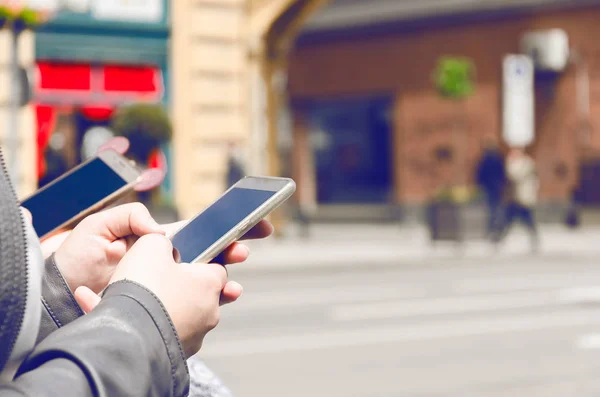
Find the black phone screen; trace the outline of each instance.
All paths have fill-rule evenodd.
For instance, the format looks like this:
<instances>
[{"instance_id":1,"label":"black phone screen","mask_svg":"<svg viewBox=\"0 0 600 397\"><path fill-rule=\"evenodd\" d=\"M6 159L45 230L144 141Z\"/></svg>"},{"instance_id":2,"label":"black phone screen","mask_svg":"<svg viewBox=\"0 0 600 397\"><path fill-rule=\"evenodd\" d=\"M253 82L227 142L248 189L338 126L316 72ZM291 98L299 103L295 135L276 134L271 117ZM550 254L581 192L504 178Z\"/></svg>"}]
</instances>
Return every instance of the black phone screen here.
<instances>
[{"instance_id":1,"label":"black phone screen","mask_svg":"<svg viewBox=\"0 0 600 397\"><path fill-rule=\"evenodd\" d=\"M275 191L269 191L241 188L233 188L189 223L171 239L174 247L178 250L182 261L188 263L195 259L227 233L234 228L276 193Z\"/></svg>"},{"instance_id":2,"label":"black phone screen","mask_svg":"<svg viewBox=\"0 0 600 397\"><path fill-rule=\"evenodd\" d=\"M73 173L51 184L47 188L36 193L20 204L31 212L33 219L33 226L38 235L43 236L72 219L82 212L95 205L113 193L127 185L126 181L114 171L100 158L96 158L83 166Z\"/></svg>"}]
</instances>

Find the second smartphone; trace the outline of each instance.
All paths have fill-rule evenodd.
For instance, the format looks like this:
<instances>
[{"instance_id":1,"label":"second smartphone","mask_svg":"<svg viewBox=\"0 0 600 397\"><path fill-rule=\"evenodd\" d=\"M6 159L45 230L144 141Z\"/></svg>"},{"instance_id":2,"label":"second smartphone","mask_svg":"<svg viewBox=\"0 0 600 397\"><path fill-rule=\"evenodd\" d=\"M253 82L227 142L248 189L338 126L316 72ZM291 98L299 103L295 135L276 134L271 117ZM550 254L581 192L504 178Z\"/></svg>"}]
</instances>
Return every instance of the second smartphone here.
<instances>
[{"instance_id":1,"label":"second smartphone","mask_svg":"<svg viewBox=\"0 0 600 397\"><path fill-rule=\"evenodd\" d=\"M132 189L141 177L141 172L129 160L112 150L106 150L99 153L97 157L91 159L58 178L22 201L21 205L31 212L33 220L33 226L40 239L57 230L67 227L80 220L85 216L116 200Z\"/></svg>"},{"instance_id":2,"label":"second smartphone","mask_svg":"<svg viewBox=\"0 0 600 397\"><path fill-rule=\"evenodd\" d=\"M272 211L292 196L296 186L293 180L285 178L263 177L247 177L242 179L229 189L216 201L184 226L175 234L171 238L174 248L178 250L181 261L186 263L201 262L205 263L214 259L230 245L243 236L253 227Z\"/></svg>"}]
</instances>

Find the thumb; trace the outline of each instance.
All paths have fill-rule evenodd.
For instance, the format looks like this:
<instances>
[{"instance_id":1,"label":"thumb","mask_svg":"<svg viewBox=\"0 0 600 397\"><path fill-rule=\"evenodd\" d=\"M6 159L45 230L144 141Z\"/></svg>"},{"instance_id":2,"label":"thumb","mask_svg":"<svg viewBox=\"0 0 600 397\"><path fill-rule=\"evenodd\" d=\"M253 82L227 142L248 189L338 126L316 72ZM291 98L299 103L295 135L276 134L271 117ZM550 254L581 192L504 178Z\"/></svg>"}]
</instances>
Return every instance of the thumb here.
<instances>
[{"instance_id":1,"label":"thumb","mask_svg":"<svg viewBox=\"0 0 600 397\"><path fill-rule=\"evenodd\" d=\"M166 175L164 171L155 168L151 168L146 170L142 173L140 181L134 186L134 190L138 192L142 192L151 190L159 186L164 180Z\"/></svg>"},{"instance_id":2,"label":"thumb","mask_svg":"<svg viewBox=\"0 0 600 397\"><path fill-rule=\"evenodd\" d=\"M132 235L141 236L152 233L164 234L165 233L152 217L147 208L142 203L131 203L115 207L98 214L94 227L102 234L110 238L118 239Z\"/></svg>"},{"instance_id":3,"label":"thumb","mask_svg":"<svg viewBox=\"0 0 600 397\"><path fill-rule=\"evenodd\" d=\"M173 247L171 241L163 235L155 234L148 234L138 239L122 258L111 279L112 283L120 280L128 280L137 282L146 285L145 282L160 283L158 274L176 264L173 254Z\"/></svg>"},{"instance_id":4,"label":"thumb","mask_svg":"<svg viewBox=\"0 0 600 397\"><path fill-rule=\"evenodd\" d=\"M132 267L136 268L143 264L144 273L147 273L155 264L166 265L175 264L174 251L171 241L163 235L155 234L148 234L138 239L128 251L121 261L114 276L116 277L113 281L117 280L119 274L125 274L128 270L125 269Z\"/></svg>"},{"instance_id":5,"label":"thumb","mask_svg":"<svg viewBox=\"0 0 600 397\"><path fill-rule=\"evenodd\" d=\"M82 287L77 288L74 295L77 302L82 309L86 314L90 312L98 305L101 300L101 298L90 289L87 287L82 286Z\"/></svg>"}]
</instances>

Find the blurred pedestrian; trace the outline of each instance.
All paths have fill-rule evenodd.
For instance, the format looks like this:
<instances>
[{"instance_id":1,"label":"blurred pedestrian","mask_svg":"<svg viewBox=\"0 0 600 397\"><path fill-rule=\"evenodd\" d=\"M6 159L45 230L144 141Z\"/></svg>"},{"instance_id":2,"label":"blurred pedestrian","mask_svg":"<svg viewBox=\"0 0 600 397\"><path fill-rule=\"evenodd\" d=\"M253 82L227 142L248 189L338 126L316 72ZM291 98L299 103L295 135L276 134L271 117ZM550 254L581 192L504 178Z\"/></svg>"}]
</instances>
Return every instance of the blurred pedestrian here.
<instances>
[{"instance_id":1,"label":"blurred pedestrian","mask_svg":"<svg viewBox=\"0 0 600 397\"><path fill-rule=\"evenodd\" d=\"M45 170L44 174L39 176L38 187L41 188L58 178L68 171L68 166L67 162L63 156L60 152L51 147L48 147L45 152L44 158L45 162Z\"/></svg>"},{"instance_id":2,"label":"blurred pedestrian","mask_svg":"<svg viewBox=\"0 0 600 397\"><path fill-rule=\"evenodd\" d=\"M228 146L228 167L226 183L227 188L231 187L241 179L246 176L245 168L242 160L240 150L238 146L235 142L230 142Z\"/></svg>"},{"instance_id":3,"label":"blurred pedestrian","mask_svg":"<svg viewBox=\"0 0 600 397\"><path fill-rule=\"evenodd\" d=\"M570 202L565 215L564 222L567 227L571 229L575 229L581 226L581 219L579 210L580 206L580 198L579 187L572 190Z\"/></svg>"},{"instance_id":4,"label":"blurred pedestrian","mask_svg":"<svg viewBox=\"0 0 600 397\"><path fill-rule=\"evenodd\" d=\"M490 237L499 232L502 227L503 219L503 210L502 201L507 183L504 157L498 145L495 141L488 139L485 143L485 149L478 165L477 174L477 182L479 186L485 194L488 215L487 228L487 232Z\"/></svg>"},{"instance_id":5,"label":"blurred pedestrian","mask_svg":"<svg viewBox=\"0 0 600 397\"><path fill-rule=\"evenodd\" d=\"M539 184L535 161L522 149L516 148L510 151L506 163L506 173L511 185L511 192L509 204L506 209L505 222L501 232L497 237L498 241L505 237L514 222L520 219L530 232L532 248L532 252L537 252L539 244L538 232L535 219L534 210L537 203L538 197Z\"/></svg>"}]
</instances>

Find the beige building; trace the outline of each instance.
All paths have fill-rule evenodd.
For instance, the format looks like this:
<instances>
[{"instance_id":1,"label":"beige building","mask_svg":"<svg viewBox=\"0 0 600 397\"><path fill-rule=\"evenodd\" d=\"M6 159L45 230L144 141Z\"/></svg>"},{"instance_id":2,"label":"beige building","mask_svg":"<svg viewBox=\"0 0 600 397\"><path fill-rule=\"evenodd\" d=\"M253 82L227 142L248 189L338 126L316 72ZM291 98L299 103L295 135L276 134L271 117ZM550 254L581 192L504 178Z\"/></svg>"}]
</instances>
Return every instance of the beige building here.
<instances>
[{"instance_id":1,"label":"beige building","mask_svg":"<svg viewBox=\"0 0 600 397\"><path fill-rule=\"evenodd\" d=\"M22 197L34 191L37 185L37 176L34 164L36 164L35 157L36 146L35 141L34 114L31 106L27 106L20 111L19 135L19 161L17 185L19 190L18 194ZM7 30L0 30L0 121L0 141L4 149L7 135L10 104L11 76L10 70L11 36ZM26 32L20 36L20 61L23 66L31 66L34 62L34 45L33 34ZM10 164L10 159L8 151L4 150L5 159Z\"/></svg>"},{"instance_id":2,"label":"beige building","mask_svg":"<svg viewBox=\"0 0 600 397\"><path fill-rule=\"evenodd\" d=\"M214 0L210 1L171 1L172 47L173 113L175 128L174 146L175 164L175 198L182 217L188 217L209 204L223 191L227 164L227 142L236 141L244 149L248 173L280 175L277 135L278 115L284 100L282 82L285 77L285 61L292 42L299 28L309 15L326 1L320 0Z\"/></svg>"}]
</instances>

